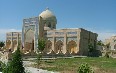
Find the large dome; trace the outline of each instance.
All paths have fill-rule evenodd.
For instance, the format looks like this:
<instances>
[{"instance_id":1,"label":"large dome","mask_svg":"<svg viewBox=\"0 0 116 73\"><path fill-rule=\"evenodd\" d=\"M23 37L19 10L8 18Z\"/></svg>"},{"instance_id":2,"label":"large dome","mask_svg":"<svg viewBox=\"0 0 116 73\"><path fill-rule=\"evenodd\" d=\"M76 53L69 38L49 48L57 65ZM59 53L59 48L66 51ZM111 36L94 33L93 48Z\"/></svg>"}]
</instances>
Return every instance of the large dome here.
<instances>
[{"instance_id":1,"label":"large dome","mask_svg":"<svg viewBox=\"0 0 116 73\"><path fill-rule=\"evenodd\" d=\"M39 17L41 16L43 20L51 20L56 21L56 17L48 8L40 14Z\"/></svg>"}]
</instances>

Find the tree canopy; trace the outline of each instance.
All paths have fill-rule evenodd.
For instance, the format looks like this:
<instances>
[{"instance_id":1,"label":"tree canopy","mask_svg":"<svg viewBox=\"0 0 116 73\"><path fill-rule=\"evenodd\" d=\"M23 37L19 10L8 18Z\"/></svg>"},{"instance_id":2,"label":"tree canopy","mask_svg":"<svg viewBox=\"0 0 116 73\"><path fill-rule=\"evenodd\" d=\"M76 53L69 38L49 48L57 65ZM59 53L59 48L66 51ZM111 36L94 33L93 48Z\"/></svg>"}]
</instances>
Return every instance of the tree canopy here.
<instances>
[{"instance_id":1,"label":"tree canopy","mask_svg":"<svg viewBox=\"0 0 116 73\"><path fill-rule=\"evenodd\" d=\"M100 40L98 42L97 40L97 45L102 46L104 46L103 42Z\"/></svg>"},{"instance_id":2,"label":"tree canopy","mask_svg":"<svg viewBox=\"0 0 116 73\"><path fill-rule=\"evenodd\" d=\"M4 47L5 43L2 41L0 41L0 48Z\"/></svg>"},{"instance_id":3,"label":"tree canopy","mask_svg":"<svg viewBox=\"0 0 116 73\"><path fill-rule=\"evenodd\" d=\"M89 52L93 52L95 50L94 46L90 43L88 46L88 50Z\"/></svg>"},{"instance_id":4,"label":"tree canopy","mask_svg":"<svg viewBox=\"0 0 116 73\"><path fill-rule=\"evenodd\" d=\"M12 59L8 64L6 67L8 68L4 68L7 70L3 70L3 73L8 73L6 72L11 73L25 73L25 68L24 70L23 63L21 53L19 48L19 46L13 55L12 54Z\"/></svg>"},{"instance_id":5,"label":"tree canopy","mask_svg":"<svg viewBox=\"0 0 116 73\"><path fill-rule=\"evenodd\" d=\"M44 39L39 39L38 42L38 50L42 52L44 50L46 43Z\"/></svg>"}]
</instances>

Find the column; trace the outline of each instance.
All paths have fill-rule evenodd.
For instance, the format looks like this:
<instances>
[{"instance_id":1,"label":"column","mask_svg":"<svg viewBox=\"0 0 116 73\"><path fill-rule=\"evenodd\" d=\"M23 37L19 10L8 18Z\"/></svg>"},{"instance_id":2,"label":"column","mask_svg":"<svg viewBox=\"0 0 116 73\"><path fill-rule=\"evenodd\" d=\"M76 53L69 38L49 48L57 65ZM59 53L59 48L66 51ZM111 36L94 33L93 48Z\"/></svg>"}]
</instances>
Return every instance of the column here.
<instances>
[{"instance_id":1,"label":"column","mask_svg":"<svg viewBox=\"0 0 116 73\"><path fill-rule=\"evenodd\" d=\"M65 31L64 35L65 33L64 38L64 42L63 47L64 45L63 50L64 55L67 51L67 35Z\"/></svg>"},{"instance_id":2,"label":"column","mask_svg":"<svg viewBox=\"0 0 116 73\"><path fill-rule=\"evenodd\" d=\"M10 48L12 51L13 47L13 32L11 32L11 46Z\"/></svg>"},{"instance_id":3,"label":"column","mask_svg":"<svg viewBox=\"0 0 116 73\"><path fill-rule=\"evenodd\" d=\"M34 34L34 52L38 51L37 50L38 44L38 29L37 31L38 27L36 23L35 25L35 29Z\"/></svg>"},{"instance_id":4,"label":"column","mask_svg":"<svg viewBox=\"0 0 116 73\"><path fill-rule=\"evenodd\" d=\"M17 47L21 48L20 47L20 45L21 45L19 41L19 33L17 33ZM14 49L16 48L13 49L16 50L18 48Z\"/></svg>"},{"instance_id":5,"label":"column","mask_svg":"<svg viewBox=\"0 0 116 73\"><path fill-rule=\"evenodd\" d=\"M52 49L54 52L55 48L55 37L53 35L52 44Z\"/></svg>"}]
</instances>

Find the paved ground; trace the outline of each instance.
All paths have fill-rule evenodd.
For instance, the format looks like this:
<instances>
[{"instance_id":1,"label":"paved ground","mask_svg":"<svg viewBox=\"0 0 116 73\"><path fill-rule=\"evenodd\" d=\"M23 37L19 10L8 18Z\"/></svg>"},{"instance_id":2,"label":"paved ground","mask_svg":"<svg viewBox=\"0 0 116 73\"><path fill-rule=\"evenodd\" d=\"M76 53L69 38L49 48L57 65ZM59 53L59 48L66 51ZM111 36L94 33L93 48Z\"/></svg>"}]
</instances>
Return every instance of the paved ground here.
<instances>
[{"instance_id":1,"label":"paved ground","mask_svg":"<svg viewBox=\"0 0 116 73\"><path fill-rule=\"evenodd\" d=\"M33 73L58 73L60 72L55 72L44 70L31 67L26 67L26 69L25 67L26 71Z\"/></svg>"},{"instance_id":2,"label":"paved ground","mask_svg":"<svg viewBox=\"0 0 116 73\"><path fill-rule=\"evenodd\" d=\"M27 67L30 65L35 63L33 62L27 61L23 61L24 66L26 71L30 73L58 73L60 72L55 72L44 70L31 67Z\"/></svg>"},{"instance_id":3,"label":"paved ground","mask_svg":"<svg viewBox=\"0 0 116 73\"><path fill-rule=\"evenodd\" d=\"M25 67L27 67L33 64L35 64L35 62L27 61L23 61L24 68Z\"/></svg>"}]
</instances>

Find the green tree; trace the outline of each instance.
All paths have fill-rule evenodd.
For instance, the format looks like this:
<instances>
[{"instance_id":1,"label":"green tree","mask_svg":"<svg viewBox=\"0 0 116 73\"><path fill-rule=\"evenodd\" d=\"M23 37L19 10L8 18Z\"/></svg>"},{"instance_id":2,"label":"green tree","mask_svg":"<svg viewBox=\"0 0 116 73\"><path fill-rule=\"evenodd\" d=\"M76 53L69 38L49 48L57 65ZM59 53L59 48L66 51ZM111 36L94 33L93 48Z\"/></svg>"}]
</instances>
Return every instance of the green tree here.
<instances>
[{"instance_id":1,"label":"green tree","mask_svg":"<svg viewBox=\"0 0 116 73\"><path fill-rule=\"evenodd\" d=\"M0 48L4 47L5 43L2 41L0 41Z\"/></svg>"},{"instance_id":2,"label":"green tree","mask_svg":"<svg viewBox=\"0 0 116 73\"><path fill-rule=\"evenodd\" d=\"M38 52L43 52L44 49L46 44L44 39L39 39L38 42Z\"/></svg>"},{"instance_id":3,"label":"green tree","mask_svg":"<svg viewBox=\"0 0 116 73\"><path fill-rule=\"evenodd\" d=\"M89 52L93 52L95 50L93 45L91 44L88 45L88 50Z\"/></svg>"},{"instance_id":4,"label":"green tree","mask_svg":"<svg viewBox=\"0 0 116 73\"><path fill-rule=\"evenodd\" d=\"M88 46L88 56L93 57L94 57L93 51L94 53L95 51L96 50L94 46L90 43Z\"/></svg>"},{"instance_id":5,"label":"green tree","mask_svg":"<svg viewBox=\"0 0 116 73\"><path fill-rule=\"evenodd\" d=\"M42 59L42 54L45 47L46 43L44 39L40 39L39 38L38 43L37 56L37 62L39 68L41 57Z\"/></svg>"},{"instance_id":6,"label":"green tree","mask_svg":"<svg viewBox=\"0 0 116 73\"><path fill-rule=\"evenodd\" d=\"M91 67L86 63L83 64L82 63L78 69L78 73L94 73Z\"/></svg>"},{"instance_id":7,"label":"green tree","mask_svg":"<svg viewBox=\"0 0 116 73\"><path fill-rule=\"evenodd\" d=\"M18 47L14 54L12 55L12 60L7 65L6 68L5 68L6 70L4 70L5 72L2 73L7 73L8 72L8 73L25 73L25 68L23 66L22 56L21 56L20 48ZM8 71L6 72L6 71Z\"/></svg>"},{"instance_id":8,"label":"green tree","mask_svg":"<svg viewBox=\"0 0 116 73\"><path fill-rule=\"evenodd\" d=\"M103 42L100 40L98 42L97 40L97 45L102 46L104 46Z\"/></svg>"},{"instance_id":9,"label":"green tree","mask_svg":"<svg viewBox=\"0 0 116 73\"><path fill-rule=\"evenodd\" d=\"M2 73L12 73L10 72L9 71L9 67L10 69L9 65L9 61L7 64L3 63L2 66Z\"/></svg>"},{"instance_id":10,"label":"green tree","mask_svg":"<svg viewBox=\"0 0 116 73\"><path fill-rule=\"evenodd\" d=\"M0 60L0 72L2 72L3 66L3 64Z\"/></svg>"}]
</instances>

